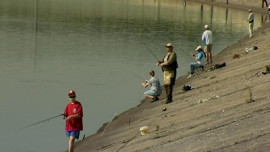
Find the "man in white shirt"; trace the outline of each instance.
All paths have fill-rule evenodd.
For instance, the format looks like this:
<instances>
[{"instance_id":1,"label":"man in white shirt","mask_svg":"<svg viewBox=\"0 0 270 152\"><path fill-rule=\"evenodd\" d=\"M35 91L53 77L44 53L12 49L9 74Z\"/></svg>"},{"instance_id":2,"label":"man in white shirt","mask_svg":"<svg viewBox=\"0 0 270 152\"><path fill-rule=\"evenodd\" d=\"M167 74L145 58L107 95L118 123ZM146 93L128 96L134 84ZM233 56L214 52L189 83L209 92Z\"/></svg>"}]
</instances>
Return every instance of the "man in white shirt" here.
<instances>
[{"instance_id":1,"label":"man in white shirt","mask_svg":"<svg viewBox=\"0 0 270 152\"><path fill-rule=\"evenodd\" d=\"M212 63L212 52L211 54L212 48L212 42L213 44L212 39L212 32L210 30L208 25L205 25L205 30L202 35L202 41L203 41L205 46L204 49L204 50L206 54L207 64Z\"/></svg>"},{"instance_id":2,"label":"man in white shirt","mask_svg":"<svg viewBox=\"0 0 270 152\"><path fill-rule=\"evenodd\" d=\"M249 32L250 36L248 37L252 37L253 35L254 20L254 15L251 9L248 10L249 14L247 21L249 24Z\"/></svg>"},{"instance_id":3,"label":"man in white shirt","mask_svg":"<svg viewBox=\"0 0 270 152\"><path fill-rule=\"evenodd\" d=\"M269 2L266 0L262 0L262 8L264 8L264 3L267 8L269 6Z\"/></svg>"}]
</instances>

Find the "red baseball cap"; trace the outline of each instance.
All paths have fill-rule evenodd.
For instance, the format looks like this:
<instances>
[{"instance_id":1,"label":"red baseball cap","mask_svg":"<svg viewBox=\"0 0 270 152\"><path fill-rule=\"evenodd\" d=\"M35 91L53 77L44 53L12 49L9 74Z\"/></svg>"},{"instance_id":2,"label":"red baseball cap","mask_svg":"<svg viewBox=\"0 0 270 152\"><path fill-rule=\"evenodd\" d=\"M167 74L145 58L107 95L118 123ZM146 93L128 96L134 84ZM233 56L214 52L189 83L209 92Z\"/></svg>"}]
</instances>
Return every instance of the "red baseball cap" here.
<instances>
[{"instance_id":1,"label":"red baseball cap","mask_svg":"<svg viewBox=\"0 0 270 152\"><path fill-rule=\"evenodd\" d=\"M68 94L69 97L71 98L75 98L76 96L76 94L74 90L70 90Z\"/></svg>"}]
</instances>

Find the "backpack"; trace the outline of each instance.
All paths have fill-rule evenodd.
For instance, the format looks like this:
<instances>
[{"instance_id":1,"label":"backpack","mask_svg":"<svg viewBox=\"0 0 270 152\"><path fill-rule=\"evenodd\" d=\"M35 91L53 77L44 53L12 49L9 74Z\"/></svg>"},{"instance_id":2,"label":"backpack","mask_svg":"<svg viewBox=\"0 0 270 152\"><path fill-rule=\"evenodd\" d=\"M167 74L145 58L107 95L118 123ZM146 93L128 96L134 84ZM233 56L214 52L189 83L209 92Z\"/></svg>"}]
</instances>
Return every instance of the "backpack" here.
<instances>
[{"instance_id":1,"label":"backpack","mask_svg":"<svg viewBox=\"0 0 270 152\"><path fill-rule=\"evenodd\" d=\"M183 88L184 91L188 91L193 89L191 85L184 85Z\"/></svg>"}]
</instances>

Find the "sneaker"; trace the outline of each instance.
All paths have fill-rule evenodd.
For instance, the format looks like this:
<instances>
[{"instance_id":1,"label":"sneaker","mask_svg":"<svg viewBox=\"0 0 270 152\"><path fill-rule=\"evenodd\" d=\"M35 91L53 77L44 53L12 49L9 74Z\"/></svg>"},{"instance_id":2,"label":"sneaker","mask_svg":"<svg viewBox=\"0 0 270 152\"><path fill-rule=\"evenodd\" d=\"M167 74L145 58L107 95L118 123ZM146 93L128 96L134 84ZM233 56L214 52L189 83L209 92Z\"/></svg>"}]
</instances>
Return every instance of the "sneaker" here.
<instances>
[{"instance_id":1,"label":"sneaker","mask_svg":"<svg viewBox=\"0 0 270 152\"><path fill-rule=\"evenodd\" d=\"M154 102L159 100L160 99L156 96L153 98L152 98L151 102Z\"/></svg>"},{"instance_id":2,"label":"sneaker","mask_svg":"<svg viewBox=\"0 0 270 152\"><path fill-rule=\"evenodd\" d=\"M194 76L194 74L191 74L186 78L190 78Z\"/></svg>"}]
</instances>

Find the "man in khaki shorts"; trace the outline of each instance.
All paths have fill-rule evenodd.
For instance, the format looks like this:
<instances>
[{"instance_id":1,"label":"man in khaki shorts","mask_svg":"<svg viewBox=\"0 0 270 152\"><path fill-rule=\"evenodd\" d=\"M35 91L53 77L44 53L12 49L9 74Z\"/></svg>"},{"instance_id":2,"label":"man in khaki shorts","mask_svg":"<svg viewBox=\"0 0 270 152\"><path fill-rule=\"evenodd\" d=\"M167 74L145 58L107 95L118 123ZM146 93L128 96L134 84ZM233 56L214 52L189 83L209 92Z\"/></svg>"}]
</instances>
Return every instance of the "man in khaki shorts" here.
<instances>
[{"instance_id":1,"label":"man in khaki shorts","mask_svg":"<svg viewBox=\"0 0 270 152\"><path fill-rule=\"evenodd\" d=\"M163 59L163 60L158 62L158 65L161 66L162 70L164 73L164 86L167 98L166 104L173 102L172 98L173 98L172 94L173 92L173 88L175 84L176 74L177 71L175 70L178 68L177 57L176 53L173 50L173 45L170 43L169 43L165 45L166 49L166 53Z\"/></svg>"},{"instance_id":2,"label":"man in khaki shorts","mask_svg":"<svg viewBox=\"0 0 270 152\"><path fill-rule=\"evenodd\" d=\"M250 38L253 37L253 33L254 21L254 15L251 9L248 10L249 14L247 21L249 25L249 31L250 37L249 35Z\"/></svg>"},{"instance_id":3,"label":"man in khaki shorts","mask_svg":"<svg viewBox=\"0 0 270 152\"><path fill-rule=\"evenodd\" d=\"M212 42L213 44L212 39L212 34L211 30L210 30L208 25L205 25L205 30L202 35L202 41L203 41L205 45L204 50L206 54L207 64L212 63L212 52L211 54L212 48Z\"/></svg>"}]
</instances>

